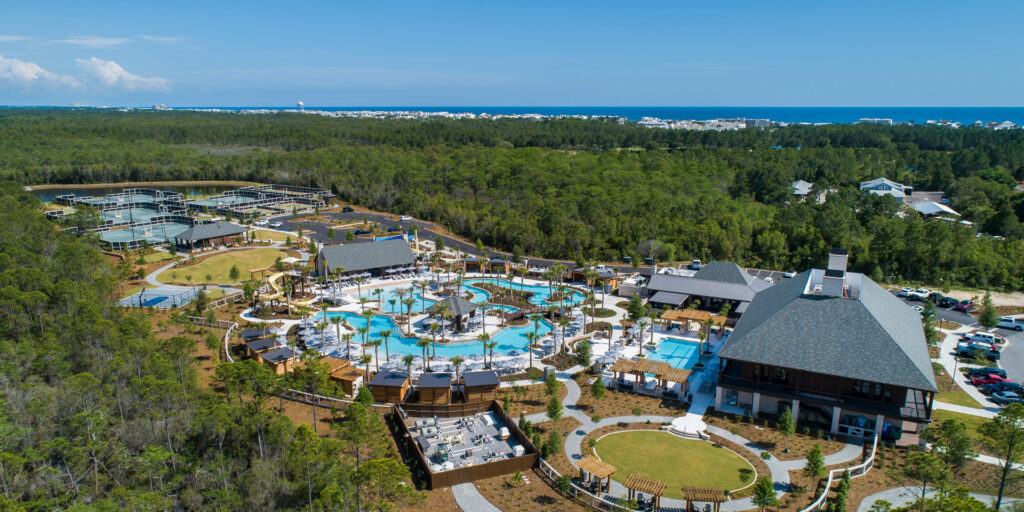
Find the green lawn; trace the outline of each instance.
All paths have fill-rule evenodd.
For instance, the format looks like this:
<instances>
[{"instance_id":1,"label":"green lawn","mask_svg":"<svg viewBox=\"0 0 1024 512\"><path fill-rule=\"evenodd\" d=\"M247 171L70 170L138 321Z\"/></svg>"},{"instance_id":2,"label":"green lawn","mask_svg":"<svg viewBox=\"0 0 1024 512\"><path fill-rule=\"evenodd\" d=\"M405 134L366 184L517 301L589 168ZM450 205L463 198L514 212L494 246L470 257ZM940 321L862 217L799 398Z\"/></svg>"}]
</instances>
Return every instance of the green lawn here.
<instances>
[{"instance_id":1,"label":"green lawn","mask_svg":"<svg viewBox=\"0 0 1024 512\"><path fill-rule=\"evenodd\" d=\"M282 242L286 241L286 238L290 236L293 242L297 237L283 233L269 230L258 229L251 232L253 239L264 241L278 241Z\"/></svg>"},{"instance_id":2,"label":"green lawn","mask_svg":"<svg viewBox=\"0 0 1024 512\"><path fill-rule=\"evenodd\" d=\"M264 268L272 264L279 257L284 258L288 256L284 251L272 248L258 248L256 249L230 251L212 257L196 265L169 269L164 271L157 275L158 282L167 283L188 283L185 275L192 275L192 284L232 284L229 273L232 266L237 265L240 275L238 281L248 280L249 276L249 269ZM205 275L210 275L211 279L207 281Z\"/></svg>"},{"instance_id":3,"label":"green lawn","mask_svg":"<svg viewBox=\"0 0 1024 512\"><path fill-rule=\"evenodd\" d=\"M145 255L145 261L148 263L163 261L168 261L176 258L179 256L172 256L170 253L162 251L154 251L151 253ZM137 262L137 256L136 256L133 262Z\"/></svg>"},{"instance_id":4,"label":"green lawn","mask_svg":"<svg viewBox=\"0 0 1024 512\"><path fill-rule=\"evenodd\" d=\"M950 419L955 419L961 421L966 425L969 435L976 441L981 441L983 437L978 430L982 424L986 422L988 418L937 409L933 411L933 420L932 425L937 424Z\"/></svg>"},{"instance_id":5,"label":"green lawn","mask_svg":"<svg viewBox=\"0 0 1024 512\"><path fill-rule=\"evenodd\" d=\"M603 461L616 467L617 471L611 476L615 481L624 482L631 473L640 473L667 483L664 496L682 500L681 487L685 485L718 487L729 491L744 487L754 479L754 470L748 462L730 450L705 441L683 439L666 432L654 431L630 431L607 435L599 440L595 448L598 455Z\"/></svg>"},{"instance_id":6,"label":"green lawn","mask_svg":"<svg viewBox=\"0 0 1024 512\"><path fill-rule=\"evenodd\" d=\"M934 398L937 401L968 407L981 409L985 407L967 393L960 389L952 391L937 393Z\"/></svg>"},{"instance_id":7,"label":"green lawn","mask_svg":"<svg viewBox=\"0 0 1024 512\"><path fill-rule=\"evenodd\" d=\"M143 289L153 288L153 286L148 284L143 285L135 285L124 288L122 295L121 293L121 298L129 297L129 296L133 295Z\"/></svg>"}]
</instances>

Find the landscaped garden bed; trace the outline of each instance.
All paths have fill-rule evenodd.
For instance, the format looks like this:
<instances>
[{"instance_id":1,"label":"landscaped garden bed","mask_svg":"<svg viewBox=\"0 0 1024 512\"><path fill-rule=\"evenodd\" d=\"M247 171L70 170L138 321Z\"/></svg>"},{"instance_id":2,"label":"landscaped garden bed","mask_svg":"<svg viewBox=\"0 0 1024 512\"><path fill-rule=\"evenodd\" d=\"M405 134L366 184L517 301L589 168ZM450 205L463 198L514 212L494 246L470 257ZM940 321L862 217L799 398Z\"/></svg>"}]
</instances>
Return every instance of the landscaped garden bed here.
<instances>
[{"instance_id":1,"label":"landscaped garden bed","mask_svg":"<svg viewBox=\"0 0 1024 512\"><path fill-rule=\"evenodd\" d=\"M825 439L826 433L821 433L819 438L818 431L811 432L802 427L797 427L797 433L786 439L775 427L774 419L760 418L748 421L741 417L733 415L724 415L720 413L709 413L704 416L707 423L725 429L760 445L780 460L788 460L801 459L807 451L816 444L820 446L824 455L837 453L845 447L845 439L840 436L828 435L830 439ZM785 452L785 447L789 447L789 453Z\"/></svg>"},{"instance_id":2,"label":"landscaped garden bed","mask_svg":"<svg viewBox=\"0 0 1024 512\"><path fill-rule=\"evenodd\" d=\"M591 381L601 377L585 372L574 376L574 380L581 386L581 396L577 403L578 409L586 414L603 418L607 418L623 416L636 416L638 412L642 415L671 416L680 416L686 413L688 408L685 403L618 390L606 390L606 395L600 399L595 398L591 391Z\"/></svg>"}]
</instances>

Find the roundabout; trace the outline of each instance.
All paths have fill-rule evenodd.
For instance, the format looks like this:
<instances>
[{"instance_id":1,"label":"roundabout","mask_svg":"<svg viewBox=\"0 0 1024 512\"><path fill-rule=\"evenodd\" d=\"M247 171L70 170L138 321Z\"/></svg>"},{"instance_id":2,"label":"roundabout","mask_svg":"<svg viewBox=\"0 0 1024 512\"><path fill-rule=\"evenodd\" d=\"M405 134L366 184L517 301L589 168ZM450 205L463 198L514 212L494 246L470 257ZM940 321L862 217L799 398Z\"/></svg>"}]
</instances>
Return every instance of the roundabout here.
<instances>
[{"instance_id":1,"label":"roundabout","mask_svg":"<svg viewBox=\"0 0 1024 512\"><path fill-rule=\"evenodd\" d=\"M724 447L706 441L682 438L663 431L651 430L635 430L607 434L598 440L594 450L601 460L618 468L612 479L621 483L632 473L640 473L666 483L664 496L668 498L683 499L681 488L685 486L715 487L731 491L736 491L753 483L757 475L752 465L741 456Z\"/></svg>"}]
</instances>

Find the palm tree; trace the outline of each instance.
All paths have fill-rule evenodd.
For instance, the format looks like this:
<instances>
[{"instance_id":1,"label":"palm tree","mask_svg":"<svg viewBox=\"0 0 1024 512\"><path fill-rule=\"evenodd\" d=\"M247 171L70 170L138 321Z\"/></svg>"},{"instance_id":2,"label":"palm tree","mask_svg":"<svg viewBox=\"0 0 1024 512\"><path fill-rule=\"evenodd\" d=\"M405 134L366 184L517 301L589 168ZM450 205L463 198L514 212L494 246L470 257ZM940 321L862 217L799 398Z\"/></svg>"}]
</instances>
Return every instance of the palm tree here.
<instances>
[{"instance_id":1,"label":"palm tree","mask_svg":"<svg viewBox=\"0 0 1024 512\"><path fill-rule=\"evenodd\" d=\"M411 319L412 315L411 310L412 307L415 303L415 298L410 296L402 300L402 303L406 306L407 310L407 328L411 333Z\"/></svg>"},{"instance_id":2,"label":"palm tree","mask_svg":"<svg viewBox=\"0 0 1024 512\"><path fill-rule=\"evenodd\" d=\"M390 360L388 340L392 333L392 330L387 329L379 331L379 335L383 340L385 346L386 352L386 359Z\"/></svg>"},{"instance_id":3,"label":"palm tree","mask_svg":"<svg viewBox=\"0 0 1024 512\"><path fill-rule=\"evenodd\" d=\"M360 303L362 304L366 301L361 300L363 299L361 292L361 284L365 282L367 278L360 276L354 278L355 283L356 281L357 287L357 293L360 299Z\"/></svg>"},{"instance_id":4,"label":"palm tree","mask_svg":"<svg viewBox=\"0 0 1024 512\"><path fill-rule=\"evenodd\" d=\"M425 303L425 299L423 295L428 285L427 280L424 280L413 283L420 289L421 306L421 310L426 310Z\"/></svg>"},{"instance_id":5,"label":"palm tree","mask_svg":"<svg viewBox=\"0 0 1024 512\"><path fill-rule=\"evenodd\" d=\"M566 317L560 317L558 323L562 330L562 333L560 347L560 353L564 355L567 349L566 342L566 328L571 324Z\"/></svg>"},{"instance_id":6,"label":"palm tree","mask_svg":"<svg viewBox=\"0 0 1024 512\"><path fill-rule=\"evenodd\" d=\"M408 373L410 378L413 376L412 370L412 366L414 361L414 356L410 354L403 355L402 361L406 364Z\"/></svg>"},{"instance_id":7,"label":"palm tree","mask_svg":"<svg viewBox=\"0 0 1024 512\"><path fill-rule=\"evenodd\" d=\"M436 357L436 334L438 327L436 323L434 324L430 324L430 328L432 337L431 342L433 352L432 355Z\"/></svg>"},{"instance_id":8,"label":"palm tree","mask_svg":"<svg viewBox=\"0 0 1024 512\"><path fill-rule=\"evenodd\" d=\"M379 355L378 348L380 344L380 339L371 339L363 345L366 346L372 346L374 349L374 354L373 359L375 367L375 371L379 373Z\"/></svg>"},{"instance_id":9,"label":"palm tree","mask_svg":"<svg viewBox=\"0 0 1024 512\"><path fill-rule=\"evenodd\" d=\"M361 316L365 318L366 322L364 334L364 344L370 332L369 331L371 325L371 320L374 315L373 311L368 309L364 309L360 314Z\"/></svg>"},{"instance_id":10,"label":"palm tree","mask_svg":"<svg viewBox=\"0 0 1024 512\"><path fill-rule=\"evenodd\" d=\"M377 297L377 307L378 309L382 309L381 298L382 293L383 295L383 290L379 288L375 288L372 293Z\"/></svg>"},{"instance_id":11,"label":"palm tree","mask_svg":"<svg viewBox=\"0 0 1024 512\"><path fill-rule=\"evenodd\" d=\"M459 375L460 367L464 362L464 358L460 356L455 356L450 359L451 364L455 367L456 376L455 380L457 384L459 379ZM455 385L458 386L458 384Z\"/></svg>"},{"instance_id":12,"label":"palm tree","mask_svg":"<svg viewBox=\"0 0 1024 512\"><path fill-rule=\"evenodd\" d=\"M487 345L490 340L490 336L486 333L481 334L476 337L478 341L482 342L483 346L483 354L485 358L486 363L487 349Z\"/></svg>"},{"instance_id":13,"label":"palm tree","mask_svg":"<svg viewBox=\"0 0 1024 512\"><path fill-rule=\"evenodd\" d=\"M494 341L489 342L485 343L485 347L490 353L490 365L487 367L491 367L493 364L493 352L494 348L498 345L498 342Z\"/></svg>"},{"instance_id":14,"label":"palm tree","mask_svg":"<svg viewBox=\"0 0 1024 512\"><path fill-rule=\"evenodd\" d=\"M525 265L521 265L515 269L515 273L520 277L521 283L521 295L525 289L525 277L529 271Z\"/></svg>"},{"instance_id":15,"label":"palm tree","mask_svg":"<svg viewBox=\"0 0 1024 512\"><path fill-rule=\"evenodd\" d=\"M392 314L395 314L395 309L396 299L393 298L388 300L388 302L390 305L390 309Z\"/></svg>"},{"instance_id":16,"label":"palm tree","mask_svg":"<svg viewBox=\"0 0 1024 512\"><path fill-rule=\"evenodd\" d=\"M425 368L428 373L430 370L429 361L429 357L427 353L427 349L431 344L431 340L426 338L418 339L416 343L421 349L425 363Z\"/></svg>"},{"instance_id":17,"label":"palm tree","mask_svg":"<svg viewBox=\"0 0 1024 512\"><path fill-rule=\"evenodd\" d=\"M316 329L320 330L321 336L321 347L325 346L325 331L329 324L327 321L321 321L316 324Z\"/></svg>"},{"instance_id":18,"label":"palm tree","mask_svg":"<svg viewBox=\"0 0 1024 512\"><path fill-rule=\"evenodd\" d=\"M485 300L478 304L482 314L481 323L481 333L486 332L487 308L487 303Z\"/></svg>"},{"instance_id":19,"label":"palm tree","mask_svg":"<svg viewBox=\"0 0 1024 512\"><path fill-rule=\"evenodd\" d=\"M285 296L286 300L287 310L286 315L290 315L291 309L290 302L292 291L292 284L288 284L282 287L282 292Z\"/></svg>"},{"instance_id":20,"label":"palm tree","mask_svg":"<svg viewBox=\"0 0 1024 512\"><path fill-rule=\"evenodd\" d=\"M591 306L591 310L590 321L592 327L595 321L596 313L596 297L593 291L591 290L586 293L585 299Z\"/></svg>"},{"instance_id":21,"label":"palm tree","mask_svg":"<svg viewBox=\"0 0 1024 512\"><path fill-rule=\"evenodd\" d=\"M529 367L532 368L533 358L533 346L537 339L537 335L534 333L529 333L529 332L525 334L528 341L527 349L529 353Z\"/></svg>"},{"instance_id":22,"label":"palm tree","mask_svg":"<svg viewBox=\"0 0 1024 512\"><path fill-rule=\"evenodd\" d=\"M343 335L339 338L346 343L346 352L347 358L350 362L352 360L351 351L351 341L353 337L353 333L347 333Z\"/></svg>"},{"instance_id":23,"label":"palm tree","mask_svg":"<svg viewBox=\"0 0 1024 512\"><path fill-rule=\"evenodd\" d=\"M359 300L361 311L366 309L366 306L365 306L368 301L368 299L364 297L359 297Z\"/></svg>"},{"instance_id":24,"label":"palm tree","mask_svg":"<svg viewBox=\"0 0 1024 512\"><path fill-rule=\"evenodd\" d=\"M369 372L369 363L374 359L369 353L365 353L360 356L359 363L364 364L365 366L365 374L368 378Z\"/></svg>"},{"instance_id":25,"label":"palm tree","mask_svg":"<svg viewBox=\"0 0 1024 512\"><path fill-rule=\"evenodd\" d=\"M556 288L559 295L559 308L560 314L564 316L564 304L566 300L567 296L567 286L563 284L559 284Z\"/></svg>"}]
</instances>

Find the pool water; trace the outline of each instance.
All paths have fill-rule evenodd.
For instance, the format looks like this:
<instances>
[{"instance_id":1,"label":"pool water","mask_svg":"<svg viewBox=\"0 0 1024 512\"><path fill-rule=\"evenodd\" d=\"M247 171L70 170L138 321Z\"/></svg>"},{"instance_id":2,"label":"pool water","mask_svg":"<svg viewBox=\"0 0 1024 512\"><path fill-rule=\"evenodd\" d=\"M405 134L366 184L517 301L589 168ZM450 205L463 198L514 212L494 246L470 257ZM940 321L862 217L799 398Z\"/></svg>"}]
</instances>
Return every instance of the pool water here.
<instances>
[{"instance_id":1,"label":"pool water","mask_svg":"<svg viewBox=\"0 0 1024 512\"><path fill-rule=\"evenodd\" d=\"M391 329L392 334L388 339L388 346L391 353L421 355L423 351L416 344L418 338L401 337L401 330L389 316L376 315L371 318L369 325L369 338L380 339L379 331ZM523 326L505 328L490 339L498 344L494 349L494 354L503 354L511 350L525 351L528 343L526 334L534 331L533 323ZM449 357L483 354L483 344L478 341L464 341L462 342L450 342L444 345L437 343L436 348L437 354ZM354 312L327 312L327 318L342 317L354 328L359 328L367 325L365 318ZM538 335L548 334L552 329L551 324L546 321L542 321L537 331ZM361 343L362 337L357 332L353 338L353 343ZM383 358L384 349L383 345L377 349ZM321 313L313 317L314 323L321 318Z\"/></svg>"},{"instance_id":2,"label":"pool water","mask_svg":"<svg viewBox=\"0 0 1024 512\"><path fill-rule=\"evenodd\" d=\"M549 289L547 286L537 285L521 285L517 283L513 283L512 289L533 292L534 295L529 299L531 303L542 306L552 305L556 305L559 303L547 303L546 300L556 288ZM474 293L481 292L485 294L488 292L472 286L473 284L482 283L488 283L505 288L509 288L507 280L491 279L471 279L464 282L473 289ZM584 295L578 291L572 290L567 304L570 302L574 304L580 304L584 299ZM479 295L473 298L475 302L479 302ZM489 293L487 297L489 300Z\"/></svg>"},{"instance_id":3,"label":"pool water","mask_svg":"<svg viewBox=\"0 0 1024 512\"><path fill-rule=\"evenodd\" d=\"M684 369L691 369L694 364L698 362L700 345L696 342L674 338L666 338L661 343L656 351L646 351L647 357L653 360L666 362L677 368Z\"/></svg>"}]
</instances>

